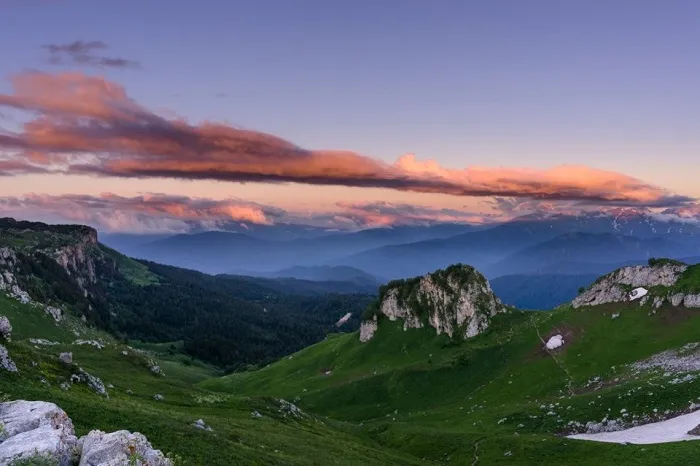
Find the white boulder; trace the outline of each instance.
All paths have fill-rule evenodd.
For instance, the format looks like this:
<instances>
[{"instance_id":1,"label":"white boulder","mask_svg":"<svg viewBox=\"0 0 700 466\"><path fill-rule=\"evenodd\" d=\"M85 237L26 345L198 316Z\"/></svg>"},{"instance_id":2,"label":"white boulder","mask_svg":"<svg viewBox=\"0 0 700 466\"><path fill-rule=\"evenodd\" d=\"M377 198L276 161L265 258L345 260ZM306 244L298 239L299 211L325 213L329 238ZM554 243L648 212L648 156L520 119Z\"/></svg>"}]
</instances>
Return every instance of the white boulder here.
<instances>
[{"instance_id":1,"label":"white boulder","mask_svg":"<svg viewBox=\"0 0 700 466\"><path fill-rule=\"evenodd\" d=\"M377 318L375 314L372 320L366 320L361 323L360 332L360 342L366 342L371 340L378 328Z\"/></svg>"},{"instance_id":2,"label":"white boulder","mask_svg":"<svg viewBox=\"0 0 700 466\"><path fill-rule=\"evenodd\" d=\"M82 450L79 466L102 466L125 465L172 466L171 461L165 457L161 451L154 449L145 436L137 432L133 433L123 430L111 433L106 433L98 430L94 430L79 440L79 446Z\"/></svg>"},{"instance_id":3,"label":"white boulder","mask_svg":"<svg viewBox=\"0 0 700 466\"><path fill-rule=\"evenodd\" d=\"M73 360L72 352L63 352L59 354L59 359L62 363L67 364L72 364Z\"/></svg>"},{"instance_id":4,"label":"white boulder","mask_svg":"<svg viewBox=\"0 0 700 466\"><path fill-rule=\"evenodd\" d=\"M72 422L65 412L53 403L38 401L14 401L0 404L0 422L3 426L4 439L0 439L0 464L10 464L14 461L29 458L36 455L47 455L55 458L57 466L69 466L73 464L73 457L77 452L75 448L77 441Z\"/></svg>"}]
</instances>

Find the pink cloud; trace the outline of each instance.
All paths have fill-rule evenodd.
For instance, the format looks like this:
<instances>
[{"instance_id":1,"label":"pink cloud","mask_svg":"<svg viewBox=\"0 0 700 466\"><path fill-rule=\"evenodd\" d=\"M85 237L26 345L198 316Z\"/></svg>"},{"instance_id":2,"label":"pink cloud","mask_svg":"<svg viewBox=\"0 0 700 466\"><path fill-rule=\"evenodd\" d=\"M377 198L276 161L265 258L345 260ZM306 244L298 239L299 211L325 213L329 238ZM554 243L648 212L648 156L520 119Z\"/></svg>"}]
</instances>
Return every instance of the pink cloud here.
<instances>
[{"instance_id":1,"label":"pink cloud","mask_svg":"<svg viewBox=\"0 0 700 466\"><path fill-rule=\"evenodd\" d=\"M156 177L215 180L233 182L291 182L318 185L339 185L353 187L374 187L424 193L440 193L461 196L502 196L543 200L582 200L588 202L648 205L680 205L691 200L623 174L581 166L562 166L546 169L469 167L462 169L445 168L432 160L418 160L414 155L405 155L391 165L350 151L305 149L272 135L211 122L191 124L184 120L167 118L148 110L129 97L123 87L101 78L74 73L56 75L34 72L15 76L12 81L14 93L0 96L0 106L29 113L33 118L17 134L9 134L0 141L0 148L14 150L16 158L38 169L95 176L146 178Z\"/></svg>"}]
</instances>

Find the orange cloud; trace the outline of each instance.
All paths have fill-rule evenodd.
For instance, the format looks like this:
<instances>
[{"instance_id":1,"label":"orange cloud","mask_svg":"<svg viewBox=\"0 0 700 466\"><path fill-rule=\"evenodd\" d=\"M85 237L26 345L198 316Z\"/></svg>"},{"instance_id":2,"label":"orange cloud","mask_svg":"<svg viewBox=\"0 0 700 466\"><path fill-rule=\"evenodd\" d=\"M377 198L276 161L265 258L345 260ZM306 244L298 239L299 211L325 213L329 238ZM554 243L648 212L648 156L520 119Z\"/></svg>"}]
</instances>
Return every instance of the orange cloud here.
<instances>
[{"instance_id":1,"label":"orange cloud","mask_svg":"<svg viewBox=\"0 0 700 466\"><path fill-rule=\"evenodd\" d=\"M559 200L583 200L593 202L663 206L687 203L691 198L674 195L665 190L620 173L579 166L561 166L546 170L474 167L462 169L444 168L433 160L422 161L409 154L390 165L349 151L307 150L272 135L211 122L194 125L180 119L169 119L148 110L129 98L123 87L104 79L75 73L56 75L34 72L13 77L14 94L0 95L0 106L31 113L35 118L25 124L21 133L10 134L4 144L38 169L89 175L143 178L157 177L218 180L232 182L291 182L320 185L339 185L353 187L374 187L425 193L441 193L460 196L503 196L523 198ZM51 154L43 160L39 157L28 158L29 153Z\"/></svg>"},{"instance_id":2,"label":"orange cloud","mask_svg":"<svg viewBox=\"0 0 700 466\"><path fill-rule=\"evenodd\" d=\"M235 199L216 200L157 194L148 194L132 197L125 197L110 193L105 193L99 196L77 195L64 195L56 196L31 194L21 197L8 197L0 198L0 211L7 215L54 218L90 224L99 228L114 231L188 231L194 223L200 226L203 222L213 227L216 222L233 221L268 225L273 223L273 218L283 215L284 211L272 207L259 205Z\"/></svg>"}]
</instances>

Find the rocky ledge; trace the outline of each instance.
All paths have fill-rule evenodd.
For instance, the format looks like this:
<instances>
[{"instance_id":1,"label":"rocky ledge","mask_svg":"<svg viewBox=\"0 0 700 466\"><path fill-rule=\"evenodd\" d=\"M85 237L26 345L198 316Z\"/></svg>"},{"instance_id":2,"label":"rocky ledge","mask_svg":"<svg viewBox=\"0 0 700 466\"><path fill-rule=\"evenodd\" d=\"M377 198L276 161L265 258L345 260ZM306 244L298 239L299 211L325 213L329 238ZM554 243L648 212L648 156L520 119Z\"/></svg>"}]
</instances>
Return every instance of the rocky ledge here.
<instances>
[{"instance_id":1,"label":"rocky ledge","mask_svg":"<svg viewBox=\"0 0 700 466\"><path fill-rule=\"evenodd\" d=\"M55 404L41 401L13 401L0 404L0 465L5 465L20 461L24 464L42 464L40 460L61 466L100 466L127 465L172 466L171 461L163 455L161 451L155 450L141 433L131 433L125 430L109 433L94 430L79 439L76 437L72 421L65 412Z\"/></svg>"},{"instance_id":2,"label":"rocky ledge","mask_svg":"<svg viewBox=\"0 0 700 466\"><path fill-rule=\"evenodd\" d=\"M385 317L393 321L399 319L403 320L403 329L420 328L428 325L436 329L438 335L444 333L451 337L469 338L478 335L487 329L493 316L507 309L493 293L487 280L471 266L458 264L421 277L390 282L380 290L380 296L371 315L366 315L360 330L360 341L365 342L373 338L375 332L378 328L378 317Z\"/></svg>"},{"instance_id":3,"label":"rocky ledge","mask_svg":"<svg viewBox=\"0 0 700 466\"><path fill-rule=\"evenodd\" d=\"M680 290L676 286L681 278L689 271L690 266L674 261L667 261L647 266L634 266L624 267L602 277L572 301L572 307L577 308L612 303L637 301L641 305L651 303L654 308L660 308L666 301L673 306L700 307L700 294L684 292Z\"/></svg>"}]
</instances>

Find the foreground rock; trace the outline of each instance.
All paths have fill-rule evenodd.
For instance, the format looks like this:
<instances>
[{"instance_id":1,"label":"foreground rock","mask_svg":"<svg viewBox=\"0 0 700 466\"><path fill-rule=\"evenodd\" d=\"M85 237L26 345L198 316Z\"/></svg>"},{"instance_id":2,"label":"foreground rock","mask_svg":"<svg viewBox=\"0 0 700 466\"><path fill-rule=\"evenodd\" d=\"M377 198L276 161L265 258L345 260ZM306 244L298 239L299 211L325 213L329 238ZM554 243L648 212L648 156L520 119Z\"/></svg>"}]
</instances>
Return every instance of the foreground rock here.
<instances>
[{"instance_id":1,"label":"foreground rock","mask_svg":"<svg viewBox=\"0 0 700 466\"><path fill-rule=\"evenodd\" d=\"M125 430L110 433L106 433L98 430L94 430L78 441L78 447L81 451L79 466L105 466L138 464L152 466L171 466L171 461L165 457L161 451L154 449L145 436L139 433L131 433Z\"/></svg>"},{"instance_id":2,"label":"foreground rock","mask_svg":"<svg viewBox=\"0 0 700 466\"><path fill-rule=\"evenodd\" d=\"M444 333L451 337L468 338L478 335L487 329L493 316L507 309L493 293L487 279L472 267L466 265L458 264L421 277L391 282L382 290L374 316L365 319L361 326L360 338L363 342L371 339L378 326L376 315L388 317L392 321L402 318L404 330L411 328L420 328L428 325L436 329L438 334Z\"/></svg>"},{"instance_id":3,"label":"foreground rock","mask_svg":"<svg viewBox=\"0 0 700 466\"><path fill-rule=\"evenodd\" d=\"M53 403L38 401L14 401L0 404L0 423L3 427L0 436L0 465L6 465L21 460L27 461L38 456L48 459L59 466L103 466L126 465L172 466L171 461L164 456L161 451L154 449L145 436L139 433L131 433L125 430L110 433L94 430L80 439L76 438L72 421L65 412Z\"/></svg>"},{"instance_id":4,"label":"foreground rock","mask_svg":"<svg viewBox=\"0 0 700 466\"><path fill-rule=\"evenodd\" d=\"M53 403L37 401L14 401L0 404L0 422L3 426L3 433L0 439L0 464L9 464L12 460L25 459L37 455L47 455L54 459L59 466L71 466L76 458L76 451L77 440L72 422L66 413Z\"/></svg>"}]
</instances>

